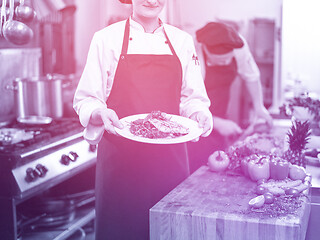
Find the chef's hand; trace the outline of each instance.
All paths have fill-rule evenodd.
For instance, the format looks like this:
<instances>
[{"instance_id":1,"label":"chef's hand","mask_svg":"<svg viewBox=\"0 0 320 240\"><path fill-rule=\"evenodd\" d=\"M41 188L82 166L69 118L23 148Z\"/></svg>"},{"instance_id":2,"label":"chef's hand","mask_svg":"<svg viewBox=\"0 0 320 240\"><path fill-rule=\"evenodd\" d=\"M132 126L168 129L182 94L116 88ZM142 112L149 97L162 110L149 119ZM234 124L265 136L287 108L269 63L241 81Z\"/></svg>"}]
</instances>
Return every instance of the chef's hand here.
<instances>
[{"instance_id":1,"label":"chef's hand","mask_svg":"<svg viewBox=\"0 0 320 240\"><path fill-rule=\"evenodd\" d=\"M242 130L238 124L231 120L227 119L220 118L218 117L214 117L214 130L215 130L221 134L221 135L226 137L229 136L235 136L241 134L243 130Z\"/></svg>"},{"instance_id":2,"label":"chef's hand","mask_svg":"<svg viewBox=\"0 0 320 240\"><path fill-rule=\"evenodd\" d=\"M110 134L118 135L115 130L114 127L116 127L121 129L125 126L123 126L114 110L106 108L101 108L94 110L91 116L90 120L90 124L92 124L98 126L104 125L105 131L106 131Z\"/></svg>"},{"instance_id":3,"label":"chef's hand","mask_svg":"<svg viewBox=\"0 0 320 240\"><path fill-rule=\"evenodd\" d=\"M207 137L211 132L211 125L212 127L211 121L212 121L210 117L209 117L205 114L202 112L195 112L190 116L190 120L191 119L197 122L198 122L199 127L202 128L203 128L203 133L202 131L201 137ZM195 142L199 141L199 138L197 138L191 141Z\"/></svg>"},{"instance_id":4,"label":"chef's hand","mask_svg":"<svg viewBox=\"0 0 320 240\"><path fill-rule=\"evenodd\" d=\"M273 125L273 120L270 114L267 109L263 106L260 107L256 109L255 110L255 118L257 118L253 121L257 121L257 119L261 119L265 120L269 127L272 127Z\"/></svg>"}]
</instances>

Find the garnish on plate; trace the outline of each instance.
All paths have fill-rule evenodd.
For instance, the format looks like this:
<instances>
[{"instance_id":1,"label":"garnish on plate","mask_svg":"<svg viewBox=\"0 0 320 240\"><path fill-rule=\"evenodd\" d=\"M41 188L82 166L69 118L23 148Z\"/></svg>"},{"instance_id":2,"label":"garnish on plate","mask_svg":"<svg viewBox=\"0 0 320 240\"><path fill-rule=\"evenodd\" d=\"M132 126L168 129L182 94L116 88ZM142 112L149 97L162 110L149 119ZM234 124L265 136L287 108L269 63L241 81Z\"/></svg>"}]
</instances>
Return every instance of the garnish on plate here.
<instances>
[{"instance_id":1,"label":"garnish on plate","mask_svg":"<svg viewBox=\"0 0 320 240\"><path fill-rule=\"evenodd\" d=\"M189 128L186 127L172 120L170 116L164 112L158 111L153 111L143 119L138 119L130 123L130 132L136 136L154 139L157 138L174 138L185 135L189 133Z\"/></svg>"}]
</instances>

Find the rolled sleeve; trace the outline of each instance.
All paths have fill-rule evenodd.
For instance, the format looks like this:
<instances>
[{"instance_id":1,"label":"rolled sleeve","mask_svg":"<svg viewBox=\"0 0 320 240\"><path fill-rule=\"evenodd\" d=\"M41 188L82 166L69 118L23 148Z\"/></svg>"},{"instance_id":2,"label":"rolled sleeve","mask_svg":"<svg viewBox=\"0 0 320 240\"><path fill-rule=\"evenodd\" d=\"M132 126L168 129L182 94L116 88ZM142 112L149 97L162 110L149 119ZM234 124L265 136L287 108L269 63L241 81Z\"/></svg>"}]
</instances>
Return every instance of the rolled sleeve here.
<instances>
[{"instance_id":1,"label":"rolled sleeve","mask_svg":"<svg viewBox=\"0 0 320 240\"><path fill-rule=\"evenodd\" d=\"M240 49L238 49L234 50L235 56L237 62L238 72L239 76L245 81L250 82L260 81L260 72L258 67L251 53L248 45L245 39L242 36L242 38L244 42L244 46Z\"/></svg>"}]
</instances>

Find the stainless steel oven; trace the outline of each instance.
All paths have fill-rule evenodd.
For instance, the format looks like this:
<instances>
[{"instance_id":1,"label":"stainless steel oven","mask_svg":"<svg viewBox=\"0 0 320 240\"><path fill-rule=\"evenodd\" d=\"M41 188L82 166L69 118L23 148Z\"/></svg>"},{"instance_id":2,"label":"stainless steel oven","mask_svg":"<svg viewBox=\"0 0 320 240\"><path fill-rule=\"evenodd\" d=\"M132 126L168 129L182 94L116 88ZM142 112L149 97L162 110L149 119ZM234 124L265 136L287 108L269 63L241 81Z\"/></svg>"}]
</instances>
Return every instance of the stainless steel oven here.
<instances>
[{"instance_id":1,"label":"stainless steel oven","mask_svg":"<svg viewBox=\"0 0 320 240\"><path fill-rule=\"evenodd\" d=\"M68 190L73 190L84 184L77 180L70 185L65 192L63 185L87 170L95 167L96 155L96 151L95 146L88 144L82 137L82 128L77 119L71 118L62 118L60 119L54 119L51 123L45 124L26 124L15 121L4 123L0 127L0 227L1 239L11 240L15 240L19 238L21 232L20 225L26 225L26 222L31 221L35 222L42 218L42 223L49 219L47 213L38 212L29 219L25 219L26 214L24 210L28 210L35 206L47 205L50 201L57 211L56 204L61 203L66 204L73 209L79 208L87 202L94 201L94 193L90 189L79 193L72 191L69 195ZM74 216L74 212L68 216L76 225L83 224L94 218L94 209L93 207L86 212L79 219ZM52 239L62 239L69 234L63 230ZM50 190L62 185L61 189L62 194L51 194ZM72 227L72 223L68 222L68 228L75 231L77 229ZM60 199L69 200L59 202ZM24 217L25 218L21 218L21 210ZM34 208L38 211L40 207ZM91 180L95 176L90 176Z\"/></svg>"}]
</instances>

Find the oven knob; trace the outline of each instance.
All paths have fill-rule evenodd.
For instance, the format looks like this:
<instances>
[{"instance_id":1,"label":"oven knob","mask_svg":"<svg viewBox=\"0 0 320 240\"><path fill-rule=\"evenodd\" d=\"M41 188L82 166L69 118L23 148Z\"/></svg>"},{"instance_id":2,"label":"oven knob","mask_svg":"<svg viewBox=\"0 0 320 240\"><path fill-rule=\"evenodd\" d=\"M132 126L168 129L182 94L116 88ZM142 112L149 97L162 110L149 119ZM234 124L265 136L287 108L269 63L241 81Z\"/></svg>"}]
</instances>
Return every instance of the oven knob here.
<instances>
[{"instance_id":1,"label":"oven knob","mask_svg":"<svg viewBox=\"0 0 320 240\"><path fill-rule=\"evenodd\" d=\"M69 165L69 164L71 160L71 158L67 155L63 154L60 160L60 162L64 165Z\"/></svg>"},{"instance_id":2,"label":"oven knob","mask_svg":"<svg viewBox=\"0 0 320 240\"><path fill-rule=\"evenodd\" d=\"M79 156L78 155L76 152L71 151L69 154L70 160L74 162L76 161Z\"/></svg>"},{"instance_id":3,"label":"oven knob","mask_svg":"<svg viewBox=\"0 0 320 240\"><path fill-rule=\"evenodd\" d=\"M40 177L44 177L48 171L48 170L45 166L41 164L37 164L36 167L37 172L39 176Z\"/></svg>"},{"instance_id":4,"label":"oven knob","mask_svg":"<svg viewBox=\"0 0 320 240\"><path fill-rule=\"evenodd\" d=\"M34 169L30 168L27 168L26 172L26 176L25 179L27 182L31 182L37 179L38 175L37 177L37 174Z\"/></svg>"}]
</instances>

